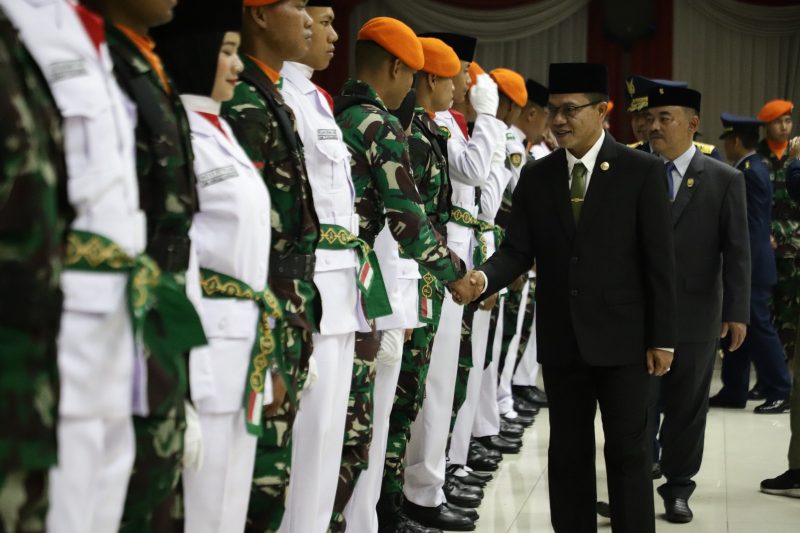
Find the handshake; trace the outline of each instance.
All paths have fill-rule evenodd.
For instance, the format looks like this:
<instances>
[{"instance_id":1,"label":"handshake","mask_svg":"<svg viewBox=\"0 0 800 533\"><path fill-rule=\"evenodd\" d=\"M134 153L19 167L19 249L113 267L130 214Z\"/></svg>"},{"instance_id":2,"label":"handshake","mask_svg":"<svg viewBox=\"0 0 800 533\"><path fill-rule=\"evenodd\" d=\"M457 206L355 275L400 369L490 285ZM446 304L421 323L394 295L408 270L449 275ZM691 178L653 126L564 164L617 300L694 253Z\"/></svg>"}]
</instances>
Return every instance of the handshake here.
<instances>
[{"instance_id":1,"label":"handshake","mask_svg":"<svg viewBox=\"0 0 800 533\"><path fill-rule=\"evenodd\" d=\"M484 290L484 275L474 270L470 270L465 276L458 280L447 284L449 289L455 302L461 305L465 305L474 301L480 297Z\"/></svg>"}]
</instances>

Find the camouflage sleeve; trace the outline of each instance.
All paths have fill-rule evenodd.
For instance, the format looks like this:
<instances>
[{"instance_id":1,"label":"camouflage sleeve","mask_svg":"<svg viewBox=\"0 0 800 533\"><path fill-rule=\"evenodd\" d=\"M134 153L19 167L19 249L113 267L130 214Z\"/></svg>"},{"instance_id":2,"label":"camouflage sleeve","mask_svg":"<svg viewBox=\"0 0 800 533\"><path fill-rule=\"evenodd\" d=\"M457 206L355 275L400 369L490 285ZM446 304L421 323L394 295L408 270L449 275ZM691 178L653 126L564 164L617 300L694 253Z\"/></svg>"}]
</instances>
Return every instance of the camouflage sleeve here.
<instances>
[{"instance_id":1,"label":"camouflage sleeve","mask_svg":"<svg viewBox=\"0 0 800 533\"><path fill-rule=\"evenodd\" d=\"M263 147L269 137L270 122L265 103L254 88L248 84L241 82L236 87L233 98L222 106L221 114L229 124L242 148L254 164L259 170L263 169L265 164L265 151Z\"/></svg>"},{"instance_id":2,"label":"camouflage sleeve","mask_svg":"<svg viewBox=\"0 0 800 533\"><path fill-rule=\"evenodd\" d=\"M433 164L433 159L431 156L431 148L429 143L416 124L412 124L411 131L411 135L407 138L412 177L414 181L426 212L429 216L433 215L432 209L436 194L436 190L431 190L437 170Z\"/></svg>"},{"instance_id":3,"label":"camouflage sleeve","mask_svg":"<svg viewBox=\"0 0 800 533\"><path fill-rule=\"evenodd\" d=\"M463 261L442 242L427 217L421 204L421 200L411 175L411 164L407 148L406 138L397 119L387 113L373 115L371 123L365 125L364 132L366 149L376 187L383 198L387 223L392 234L407 255L413 258L441 281L452 281L463 277L465 268Z\"/></svg>"}]
</instances>

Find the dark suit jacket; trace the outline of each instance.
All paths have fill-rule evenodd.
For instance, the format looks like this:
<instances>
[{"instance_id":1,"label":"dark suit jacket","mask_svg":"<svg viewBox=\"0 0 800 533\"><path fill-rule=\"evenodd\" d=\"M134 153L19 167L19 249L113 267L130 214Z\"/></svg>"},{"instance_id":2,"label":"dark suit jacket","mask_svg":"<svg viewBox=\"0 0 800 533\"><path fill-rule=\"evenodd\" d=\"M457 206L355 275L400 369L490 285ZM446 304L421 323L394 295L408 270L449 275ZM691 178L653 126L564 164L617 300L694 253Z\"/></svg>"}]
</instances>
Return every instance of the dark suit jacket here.
<instances>
[{"instance_id":1,"label":"dark suit jacket","mask_svg":"<svg viewBox=\"0 0 800 533\"><path fill-rule=\"evenodd\" d=\"M744 180L742 174L730 166L707 157L698 151L692 159L672 205L672 215L675 247L678 311L677 334L678 342L703 342L718 339L721 321L749 323L750 277L750 263Z\"/></svg>"},{"instance_id":2,"label":"dark suit jacket","mask_svg":"<svg viewBox=\"0 0 800 533\"><path fill-rule=\"evenodd\" d=\"M535 259L537 268L537 344L539 361L546 364L569 364L581 358L590 365L611 366L644 363L646 348L673 347L675 342L675 286L673 246L663 165L658 159L615 142L607 133L590 179L578 227L573 222L565 151L560 149L541 159L527 164L515 191L511 215L506 237L498 251L481 267L488 279L487 295L496 292L529 269Z\"/></svg>"},{"instance_id":3,"label":"dark suit jacket","mask_svg":"<svg viewBox=\"0 0 800 533\"><path fill-rule=\"evenodd\" d=\"M760 155L754 153L741 162L737 167L744 175L746 193L747 219L749 234L751 269L751 284L755 287L772 287L777 281L777 272L774 252L770 243L773 188L769 176L769 170Z\"/></svg>"}]
</instances>

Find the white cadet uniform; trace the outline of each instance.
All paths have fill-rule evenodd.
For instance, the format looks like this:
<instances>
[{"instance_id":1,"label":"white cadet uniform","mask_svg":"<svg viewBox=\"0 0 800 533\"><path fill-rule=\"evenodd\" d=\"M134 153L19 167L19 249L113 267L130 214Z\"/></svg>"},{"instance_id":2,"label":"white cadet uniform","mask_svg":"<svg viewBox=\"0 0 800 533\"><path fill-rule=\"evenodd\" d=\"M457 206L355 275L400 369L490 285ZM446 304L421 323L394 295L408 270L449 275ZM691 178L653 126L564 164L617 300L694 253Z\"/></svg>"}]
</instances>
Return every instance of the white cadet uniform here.
<instances>
[{"instance_id":1,"label":"white cadet uniform","mask_svg":"<svg viewBox=\"0 0 800 533\"><path fill-rule=\"evenodd\" d=\"M510 342L507 350L504 368L498 383L497 398L500 414L515 417L517 413L513 412L513 398L511 384L515 369L518 349L520 341L525 308L530 287L530 282L526 281L522 289L520 309L517 318L515 334ZM506 150L507 162L506 167L511 174L509 186L512 193L516 187L522 169L527 160L527 150L524 144L524 133L515 126L511 126L506 133Z\"/></svg>"},{"instance_id":2,"label":"white cadet uniform","mask_svg":"<svg viewBox=\"0 0 800 533\"><path fill-rule=\"evenodd\" d=\"M445 479L446 455L458 364L463 307L455 303L450 294L446 292L442 307L438 330L433 340L430 365L426 383L426 396L419 414L412 425L406 458L405 479L403 491L406 499L420 506L435 507L446 501L443 489ZM478 211L475 201L475 187L483 186L489 175L492 155L506 128L503 122L490 115L478 115L471 138L467 139L452 112L446 111L436 113L435 122L451 132L447 145L449 173L452 187L452 204L476 216ZM447 224L447 244L471 269L472 263L473 229L451 222Z\"/></svg>"},{"instance_id":3,"label":"white cadet uniform","mask_svg":"<svg viewBox=\"0 0 800 533\"><path fill-rule=\"evenodd\" d=\"M60 280L65 299L58 344L60 395L58 428L59 462L50 472L50 505L47 521L48 532L117 532L135 451L132 421L133 369L137 350L128 309L127 274L65 271ZM64 141L68 175L68 198L77 215L70 228L98 234L115 242L131 258L143 253L146 243L146 219L140 207L134 148L134 105L123 95L112 74L113 65L105 42L94 45L72 4L64 0L2 0L1 4L46 77L63 119Z\"/></svg>"},{"instance_id":4,"label":"white cadet uniform","mask_svg":"<svg viewBox=\"0 0 800 533\"><path fill-rule=\"evenodd\" d=\"M317 249L314 281L319 291L322 305L322 318L319 333L313 335L313 357L317 365L318 379L312 388L303 391L302 401L293 426L292 451L292 474L288 491L286 509L279 532L306 532L325 531L331 518L339 473L355 348L355 331L364 329L367 325L361 312L360 295L356 283L358 261L355 251ZM283 80L281 91L287 103L294 113L299 134L305 148L305 159L316 211L321 224L334 224L345 228L355 235L359 234L359 220L354 211L355 192L350 173L350 155L334 116L330 103L310 79L314 69L300 63L285 63L281 73Z\"/></svg>"},{"instance_id":5,"label":"white cadet uniform","mask_svg":"<svg viewBox=\"0 0 800 533\"><path fill-rule=\"evenodd\" d=\"M259 309L255 302L240 299L203 297L196 304L209 344L192 350L190 357L190 391L199 416L203 437L203 461L200 470L184 469L185 529L187 533L219 533L244 530L254 465L257 438L247 432L243 403L248 370L259 321ZM182 100L187 110L191 132L200 211L195 215L190 234L197 265L234 278L257 291L263 291L267 284L271 235L269 194L261 176L236 140L225 120L218 117L220 104L207 97L183 94ZM272 402L271 377L268 371L265 381L264 404ZM221 130L201 113L216 116Z\"/></svg>"}]
</instances>

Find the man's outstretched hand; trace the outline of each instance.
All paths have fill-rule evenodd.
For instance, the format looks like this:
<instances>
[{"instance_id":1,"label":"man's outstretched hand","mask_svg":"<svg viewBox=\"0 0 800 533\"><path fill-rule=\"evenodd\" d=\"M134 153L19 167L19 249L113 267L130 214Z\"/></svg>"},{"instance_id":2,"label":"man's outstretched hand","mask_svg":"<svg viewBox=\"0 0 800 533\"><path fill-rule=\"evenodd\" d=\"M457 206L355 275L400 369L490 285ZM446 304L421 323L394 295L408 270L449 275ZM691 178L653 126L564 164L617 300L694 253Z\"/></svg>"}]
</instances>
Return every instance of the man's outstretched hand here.
<instances>
[{"instance_id":1,"label":"man's outstretched hand","mask_svg":"<svg viewBox=\"0 0 800 533\"><path fill-rule=\"evenodd\" d=\"M476 271L471 270L461 279L449 284L448 287L452 294L454 301L459 304L464 305L468 304L475 300L482 294L484 287L484 277Z\"/></svg>"}]
</instances>

